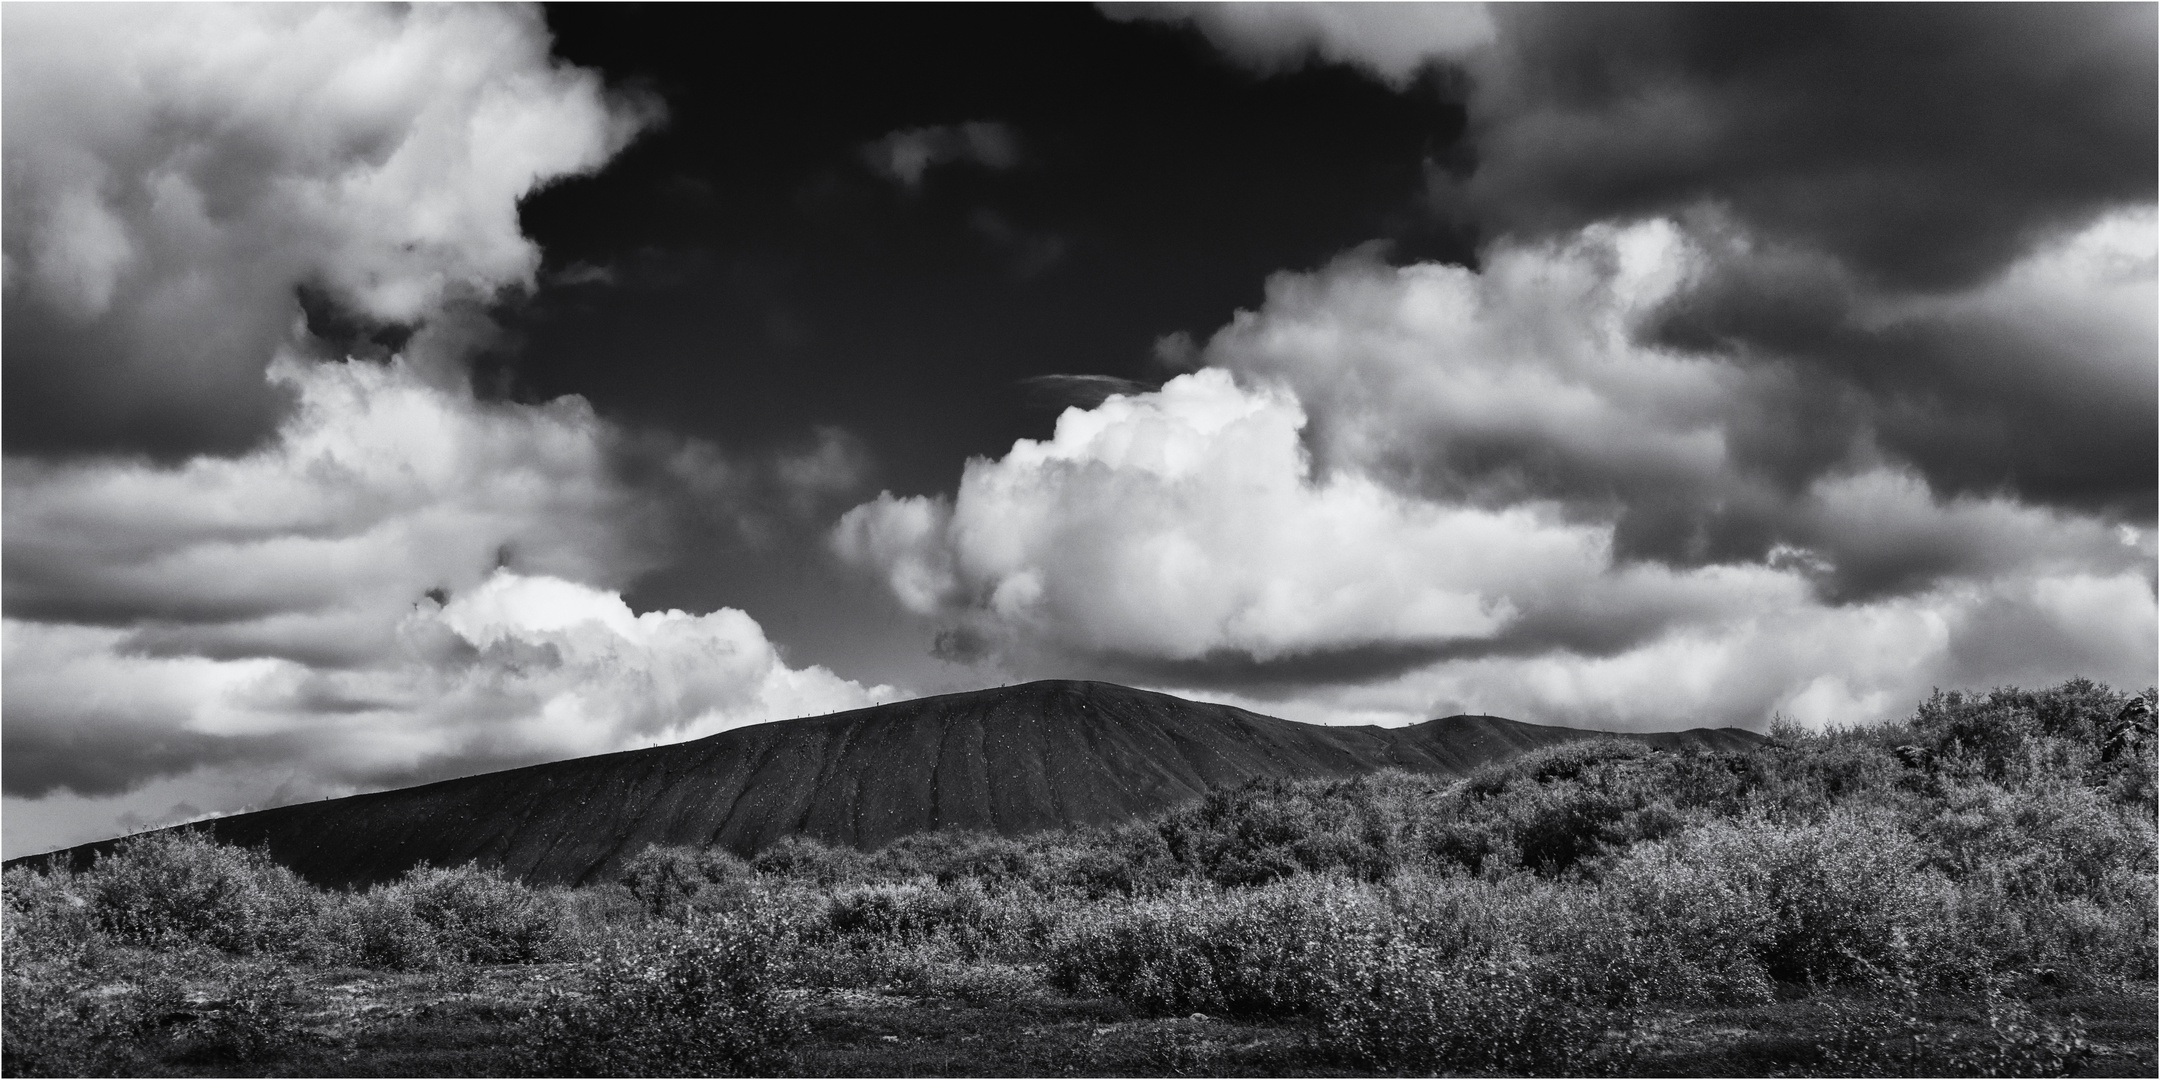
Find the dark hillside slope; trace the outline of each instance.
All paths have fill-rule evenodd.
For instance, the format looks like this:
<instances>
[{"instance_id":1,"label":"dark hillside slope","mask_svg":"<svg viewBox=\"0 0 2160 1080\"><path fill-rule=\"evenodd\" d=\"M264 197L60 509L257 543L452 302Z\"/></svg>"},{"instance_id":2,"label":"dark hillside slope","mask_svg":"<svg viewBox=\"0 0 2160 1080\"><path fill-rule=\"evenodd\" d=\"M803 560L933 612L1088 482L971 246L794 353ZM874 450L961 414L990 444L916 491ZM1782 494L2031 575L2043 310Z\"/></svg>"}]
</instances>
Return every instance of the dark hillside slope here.
<instances>
[{"instance_id":1,"label":"dark hillside slope","mask_svg":"<svg viewBox=\"0 0 2160 1080\"><path fill-rule=\"evenodd\" d=\"M793 833L870 849L918 831L960 827L1014 835L1054 828L1112 824L1151 814L1202 795L1207 788L1267 776L1293 779L1348 776L1390 767L1456 777L1483 763L1596 732L1519 723L1492 717L1451 717L1399 729L1310 725L1105 683L1046 681L739 728L692 742L571 760L227 817L206 824L218 840L245 845L265 844L275 858L322 885L358 885L390 880L414 865L480 862L532 883L578 883L607 879L646 844L720 844L747 855ZM1659 746L1739 749L1759 740L1734 728L1638 736ZM79 863L112 841L70 850Z\"/></svg>"}]
</instances>

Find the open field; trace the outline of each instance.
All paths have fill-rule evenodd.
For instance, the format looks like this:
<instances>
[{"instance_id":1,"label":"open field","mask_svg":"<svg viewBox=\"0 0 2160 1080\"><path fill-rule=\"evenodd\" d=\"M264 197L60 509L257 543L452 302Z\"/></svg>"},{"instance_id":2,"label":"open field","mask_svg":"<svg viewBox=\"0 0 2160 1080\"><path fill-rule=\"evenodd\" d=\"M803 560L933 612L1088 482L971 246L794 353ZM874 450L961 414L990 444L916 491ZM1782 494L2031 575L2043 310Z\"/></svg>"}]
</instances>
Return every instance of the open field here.
<instances>
[{"instance_id":1,"label":"open field","mask_svg":"<svg viewBox=\"0 0 2160 1080\"><path fill-rule=\"evenodd\" d=\"M6 883L5 1069L12 1075L730 1075L1385 1075L1411 1073L1638 1075L2152 1075L2155 1069L2154 762L2149 738L2121 738L2122 695L2079 682L2046 692L1937 697L1906 723L1819 736L1786 731L1750 752L1667 752L1615 739L1551 746L1451 783L1391 772L1350 780L1250 783L1125 827L1024 837L923 833L869 854L796 839L743 860L718 850L650 849L613 884L573 889L527 887L475 869L424 870L363 893L317 890L259 854L176 835L127 846L84 872L10 869Z\"/></svg>"}]
</instances>

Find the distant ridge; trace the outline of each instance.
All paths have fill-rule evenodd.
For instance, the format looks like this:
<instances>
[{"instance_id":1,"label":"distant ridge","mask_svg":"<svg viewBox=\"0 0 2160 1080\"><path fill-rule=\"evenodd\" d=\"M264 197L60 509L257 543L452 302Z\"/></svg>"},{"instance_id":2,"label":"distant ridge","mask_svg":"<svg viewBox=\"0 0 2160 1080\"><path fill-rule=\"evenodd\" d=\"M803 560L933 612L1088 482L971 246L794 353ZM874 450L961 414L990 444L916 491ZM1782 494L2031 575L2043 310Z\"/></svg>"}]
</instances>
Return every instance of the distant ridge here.
<instances>
[{"instance_id":1,"label":"distant ridge","mask_svg":"<svg viewBox=\"0 0 2160 1080\"><path fill-rule=\"evenodd\" d=\"M480 862L532 883L584 883L608 879L647 844L722 845L748 855L794 833L869 849L915 832L954 826L1014 835L1055 828L1108 825L1154 814L1202 795L1207 788L1268 776L1295 779L1350 776L1392 767L1446 778L1542 746L1607 733L1521 723L1490 716L1454 716L1401 728L1316 726L1101 682L1043 681L738 728L691 742L555 762L412 787L234 815L198 825L224 842L266 846L273 857L320 885L357 886L391 880L415 865ZM1665 748L1744 749L1761 741L1752 732L1723 728L1625 736ZM81 865L117 839L54 852Z\"/></svg>"}]
</instances>

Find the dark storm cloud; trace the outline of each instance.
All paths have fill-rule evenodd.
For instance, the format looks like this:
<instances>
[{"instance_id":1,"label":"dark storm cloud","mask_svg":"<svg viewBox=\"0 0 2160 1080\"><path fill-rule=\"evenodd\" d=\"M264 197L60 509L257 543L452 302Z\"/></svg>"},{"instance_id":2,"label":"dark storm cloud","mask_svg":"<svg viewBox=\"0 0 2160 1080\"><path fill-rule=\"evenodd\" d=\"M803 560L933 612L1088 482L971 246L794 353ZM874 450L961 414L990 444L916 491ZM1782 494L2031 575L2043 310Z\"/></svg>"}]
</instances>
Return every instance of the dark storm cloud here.
<instances>
[{"instance_id":1,"label":"dark storm cloud","mask_svg":"<svg viewBox=\"0 0 2160 1080\"><path fill-rule=\"evenodd\" d=\"M213 735L177 727L164 718L121 718L80 714L52 717L11 712L5 759L0 761L0 790L13 797L36 798L64 791L87 797L121 794L158 778L182 775L204 765L242 765L272 761L292 754L300 745L293 738Z\"/></svg>"},{"instance_id":2,"label":"dark storm cloud","mask_svg":"<svg viewBox=\"0 0 2160 1080\"><path fill-rule=\"evenodd\" d=\"M1865 430L1885 449L1917 465L1939 491L1952 495L2009 491L2042 504L2115 512L2146 520L2155 513L2156 430L2153 400L2160 387L2153 359L2160 346L2149 319L2136 328L2077 309L2088 298L2044 281L2023 283L2031 294L1989 297L1984 286L1972 302L1920 309L1894 321L1882 318L1883 301L1842 267L1825 259L1784 257L1758 252L1722 257L1715 272L1668 304L1643 330L1660 344L1688 350L1742 355L1789 366L1789 393L1768 405L1735 445L1742 457L1788 477L1809 475L1832 463L1809 447L1826 449ZM2119 267L2126 280L2150 279L2150 266ZM2108 287L2105 270L2088 276L2087 287ZM2010 281L1996 291L2014 295L2020 283Z\"/></svg>"},{"instance_id":3,"label":"dark storm cloud","mask_svg":"<svg viewBox=\"0 0 2160 1080\"><path fill-rule=\"evenodd\" d=\"M2025 252L2036 240L2083 223L2108 206L2151 201L2155 185L2155 9L2153 5L1625 5L1495 6L1496 43L1473 64L1472 121L1476 166L1463 191L1488 227L1559 232L1610 217L1669 213L1714 202L1766 237L1831 253L1863 277L1900 288L1938 289L1974 285Z\"/></svg>"}]
</instances>

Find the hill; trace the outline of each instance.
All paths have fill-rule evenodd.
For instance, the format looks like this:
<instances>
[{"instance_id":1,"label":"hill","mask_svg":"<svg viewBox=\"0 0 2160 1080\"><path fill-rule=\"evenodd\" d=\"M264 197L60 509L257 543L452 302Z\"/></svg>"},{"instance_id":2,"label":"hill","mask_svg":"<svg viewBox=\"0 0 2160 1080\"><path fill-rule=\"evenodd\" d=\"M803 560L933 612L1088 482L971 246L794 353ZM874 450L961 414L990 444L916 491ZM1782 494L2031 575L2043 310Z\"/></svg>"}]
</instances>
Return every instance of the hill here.
<instances>
[{"instance_id":1,"label":"hill","mask_svg":"<svg viewBox=\"0 0 2160 1080\"><path fill-rule=\"evenodd\" d=\"M266 845L272 856L321 885L354 886L386 881L421 863L491 865L527 882L575 884L607 879L647 844L721 845L748 855L794 833L869 850L914 832L956 827L1014 835L1062 827L1108 825L1159 812L1221 786L1266 776L1294 779L1349 776L1390 767L1448 778L1537 747L1603 733L1461 715L1399 728L1320 726L1105 683L1045 681L738 728L692 742L556 762L400 789L234 815L201 825L228 844ZM1749 732L1727 728L1630 736L1667 748L1741 749L1760 741ZM114 840L57 852L80 865Z\"/></svg>"}]
</instances>

